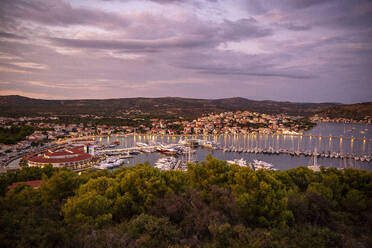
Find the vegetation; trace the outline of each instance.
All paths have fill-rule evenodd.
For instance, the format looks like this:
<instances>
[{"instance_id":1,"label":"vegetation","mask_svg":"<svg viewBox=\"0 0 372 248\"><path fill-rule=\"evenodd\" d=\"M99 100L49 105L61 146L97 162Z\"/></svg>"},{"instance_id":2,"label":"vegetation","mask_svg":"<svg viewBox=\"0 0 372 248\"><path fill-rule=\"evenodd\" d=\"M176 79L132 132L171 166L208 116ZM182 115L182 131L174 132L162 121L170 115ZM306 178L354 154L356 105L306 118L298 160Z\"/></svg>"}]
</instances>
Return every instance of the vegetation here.
<instances>
[{"instance_id":1,"label":"vegetation","mask_svg":"<svg viewBox=\"0 0 372 248\"><path fill-rule=\"evenodd\" d=\"M79 175L65 169L42 168L27 168L19 172L1 175L2 189L0 200L0 247L372 247L372 172L348 169L341 171L334 169L323 169L319 172L314 172L304 167L278 172L260 170L256 172L248 168L227 164L209 156L206 161L196 164L189 164L188 172L174 171L160 171L146 163L131 167L125 167L115 171L85 172ZM22 184L8 191L5 186L15 181L42 178L46 180L38 190Z\"/></svg>"},{"instance_id":2,"label":"vegetation","mask_svg":"<svg viewBox=\"0 0 372 248\"><path fill-rule=\"evenodd\" d=\"M256 101L238 97L222 99L194 99L173 97L151 98L129 98L96 100L43 100L17 96L0 96L0 104L3 108L0 109L0 116L21 116L62 115L75 116L79 114L89 114L103 116L107 117L122 116L132 113L139 115L146 113L150 115L159 117L164 115L171 116L178 118L180 116L189 119L194 119L204 114L230 111L245 110L262 113L273 114L286 113L292 115L311 115L318 111L321 111L339 105L334 103L298 103L286 102L264 101Z\"/></svg>"},{"instance_id":3,"label":"vegetation","mask_svg":"<svg viewBox=\"0 0 372 248\"><path fill-rule=\"evenodd\" d=\"M362 103L346 105L336 106L333 107L319 112L317 114L322 117L328 117L332 119L337 118L344 118L351 119L357 121L365 120L367 118L371 118L372 114L372 102L365 102L367 103Z\"/></svg>"},{"instance_id":4,"label":"vegetation","mask_svg":"<svg viewBox=\"0 0 372 248\"><path fill-rule=\"evenodd\" d=\"M184 130L184 126L181 124L168 124L167 127L170 130L174 130L176 134L181 134L183 131Z\"/></svg>"},{"instance_id":5,"label":"vegetation","mask_svg":"<svg viewBox=\"0 0 372 248\"><path fill-rule=\"evenodd\" d=\"M125 126L138 126L142 125L147 126L151 126L151 122L149 117L147 116L128 116L127 118L107 117L99 119L85 118L84 118L77 116L59 116L59 119L55 120L43 120L41 121L45 123L64 124L66 125L71 124L78 124L82 123L84 127L89 126L87 125L95 126L99 125L118 126L116 127ZM33 122L37 123L37 121Z\"/></svg>"},{"instance_id":6,"label":"vegetation","mask_svg":"<svg viewBox=\"0 0 372 248\"><path fill-rule=\"evenodd\" d=\"M307 118L299 118L301 119L291 120L287 120L289 121L285 123L281 123L286 127L288 127L297 126L298 130L302 130L306 131L311 129L317 125L316 123L312 122Z\"/></svg>"},{"instance_id":7,"label":"vegetation","mask_svg":"<svg viewBox=\"0 0 372 248\"><path fill-rule=\"evenodd\" d=\"M6 128L0 127L0 143L7 144L15 144L20 141L24 140L27 136L31 135L35 130L36 129L30 126L11 126L10 128Z\"/></svg>"}]
</instances>

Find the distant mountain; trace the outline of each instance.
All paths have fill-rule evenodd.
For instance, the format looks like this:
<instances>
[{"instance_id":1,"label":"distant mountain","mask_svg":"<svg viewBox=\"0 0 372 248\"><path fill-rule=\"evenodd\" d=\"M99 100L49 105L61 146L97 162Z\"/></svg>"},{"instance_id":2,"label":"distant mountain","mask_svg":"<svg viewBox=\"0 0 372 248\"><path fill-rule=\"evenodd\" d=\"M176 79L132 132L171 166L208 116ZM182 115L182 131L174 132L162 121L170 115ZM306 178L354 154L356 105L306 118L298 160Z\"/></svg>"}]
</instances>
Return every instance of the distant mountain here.
<instances>
[{"instance_id":1,"label":"distant mountain","mask_svg":"<svg viewBox=\"0 0 372 248\"><path fill-rule=\"evenodd\" d=\"M363 103L335 106L321 111L317 113L319 116L326 117L334 118L341 117L357 120L360 120L367 116L372 117L372 102L367 102Z\"/></svg>"},{"instance_id":2,"label":"distant mountain","mask_svg":"<svg viewBox=\"0 0 372 248\"><path fill-rule=\"evenodd\" d=\"M311 115L317 112L340 105L336 103L299 103L287 102L265 101L256 101L238 97L234 98L216 99L196 99L173 97L149 98L127 98L99 100L95 99L87 100L47 100L35 99L14 95L8 96L0 96L0 115L5 116L47 114L72 115L79 114L92 114L108 116L116 116L131 110L138 110L158 116L163 115L181 116L190 118L213 112L245 110L269 114L284 113L295 115Z\"/></svg>"}]
</instances>

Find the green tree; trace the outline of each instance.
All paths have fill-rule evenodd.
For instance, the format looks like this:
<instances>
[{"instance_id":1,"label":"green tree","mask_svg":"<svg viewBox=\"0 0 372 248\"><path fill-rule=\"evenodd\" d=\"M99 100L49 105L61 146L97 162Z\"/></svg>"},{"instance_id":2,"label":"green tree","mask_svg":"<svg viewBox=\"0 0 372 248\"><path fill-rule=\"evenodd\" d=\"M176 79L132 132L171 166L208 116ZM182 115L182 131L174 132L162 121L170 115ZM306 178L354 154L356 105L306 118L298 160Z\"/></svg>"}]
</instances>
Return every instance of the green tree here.
<instances>
[{"instance_id":1,"label":"green tree","mask_svg":"<svg viewBox=\"0 0 372 248\"><path fill-rule=\"evenodd\" d=\"M45 205L55 205L59 206L60 205L67 200L67 198L74 195L74 191L79 187L80 183L78 176L73 172L69 170L62 170L53 175L49 180L41 185L41 193L43 201Z\"/></svg>"},{"instance_id":2,"label":"green tree","mask_svg":"<svg viewBox=\"0 0 372 248\"><path fill-rule=\"evenodd\" d=\"M127 224L123 227L123 231L128 241L128 247L146 247L150 248L155 247L169 247L176 244L179 239L180 232L177 227L170 223L169 218L158 218L150 215L142 214L137 217L133 219Z\"/></svg>"},{"instance_id":3,"label":"green tree","mask_svg":"<svg viewBox=\"0 0 372 248\"><path fill-rule=\"evenodd\" d=\"M79 223L84 224L84 223L100 227L111 222L112 218L112 206L113 202L104 196L101 195L94 191L89 191L81 195L69 198L62 208L62 212L66 222L74 224Z\"/></svg>"}]
</instances>

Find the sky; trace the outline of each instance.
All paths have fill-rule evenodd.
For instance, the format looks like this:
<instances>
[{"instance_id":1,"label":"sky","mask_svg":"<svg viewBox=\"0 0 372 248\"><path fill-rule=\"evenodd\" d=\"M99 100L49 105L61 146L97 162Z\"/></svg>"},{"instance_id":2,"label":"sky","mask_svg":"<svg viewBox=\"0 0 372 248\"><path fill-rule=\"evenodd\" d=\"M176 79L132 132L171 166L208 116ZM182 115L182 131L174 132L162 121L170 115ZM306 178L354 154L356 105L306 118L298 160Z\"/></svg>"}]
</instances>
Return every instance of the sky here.
<instances>
[{"instance_id":1,"label":"sky","mask_svg":"<svg viewBox=\"0 0 372 248\"><path fill-rule=\"evenodd\" d=\"M267 100L305 102L330 102L351 103L372 101L372 0L142 0L0 0L0 95L21 95L35 98L52 99L94 99L140 97L181 97L214 99L218 98L241 97L257 100Z\"/></svg>"}]
</instances>

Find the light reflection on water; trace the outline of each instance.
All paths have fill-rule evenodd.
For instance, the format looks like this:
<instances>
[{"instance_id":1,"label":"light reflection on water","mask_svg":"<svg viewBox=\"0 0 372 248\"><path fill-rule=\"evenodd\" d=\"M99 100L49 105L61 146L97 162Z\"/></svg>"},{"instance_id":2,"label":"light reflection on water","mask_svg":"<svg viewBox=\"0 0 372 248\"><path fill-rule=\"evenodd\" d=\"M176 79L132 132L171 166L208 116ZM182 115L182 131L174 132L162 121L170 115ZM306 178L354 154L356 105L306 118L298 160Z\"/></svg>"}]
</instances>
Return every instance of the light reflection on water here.
<instances>
[{"instance_id":1,"label":"light reflection on water","mask_svg":"<svg viewBox=\"0 0 372 248\"><path fill-rule=\"evenodd\" d=\"M314 135L312 136L278 135L274 134L218 135L211 135L207 136L199 135L195 135L186 137L182 136L163 136L145 135L113 136L101 139L101 144L110 144L116 141L120 142L119 147L132 147L138 142L146 143L159 142L167 144L178 143L180 139L204 139L218 143L223 147L236 147L246 149L262 148L263 149L273 148L274 150L285 149L296 151L312 151L316 150L320 153L337 152L344 154L365 155L372 155L372 125L358 124L320 123L316 127L311 130L304 133L306 135ZM273 164L278 169L287 169L299 166L305 166L313 164L313 157L297 156L291 156L287 154L274 155L270 154L239 153L233 152L224 152L221 150L213 150L198 148L194 157L198 161L203 161L208 154L220 159L227 160L242 158L250 162L254 159L262 160ZM327 158L319 157L317 163L326 167L352 168L372 170L372 162L358 161L351 159ZM157 153L144 153L133 157L130 162L131 165L147 161L153 164L161 155Z\"/></svg>"}]
</instances>

